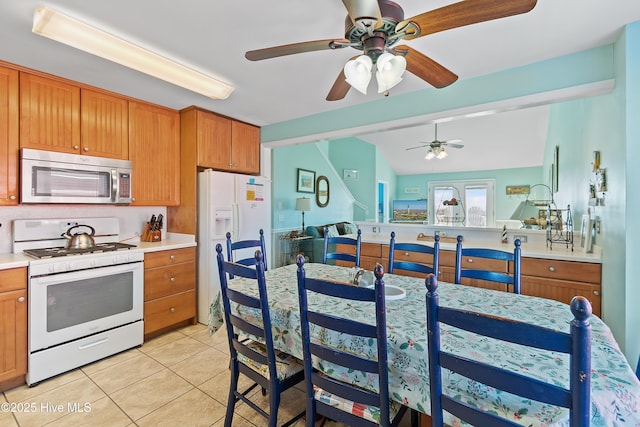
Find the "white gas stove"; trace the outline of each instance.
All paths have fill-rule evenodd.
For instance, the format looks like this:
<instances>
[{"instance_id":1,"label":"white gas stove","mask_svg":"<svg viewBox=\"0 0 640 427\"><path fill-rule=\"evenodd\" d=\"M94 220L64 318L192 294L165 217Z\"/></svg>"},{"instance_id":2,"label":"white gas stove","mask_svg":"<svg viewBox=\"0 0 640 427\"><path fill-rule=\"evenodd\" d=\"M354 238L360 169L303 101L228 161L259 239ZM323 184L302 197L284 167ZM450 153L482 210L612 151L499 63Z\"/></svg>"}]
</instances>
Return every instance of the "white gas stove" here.
<instances>
[{"instance_id":1,"label":"white gas stove","mask_svg":"<svg viewBox=\"0 0 640 427\"><path fill-rule=\"evenodd\" d=\"M43 219L15 220L13 224L14 252L27 254L34 258L29 263L28 295L29 305L29 365L26 383L33 385L45 379L130 348L141 345L143 341L143 264L144 252L132 245L119 242L119 220L115 218L74 218L70 219ZM65 249L67 240L64 236L69 229L79 225L88 225L94 229L95 245L85 249Z\"/></svg>"}]
</instances>

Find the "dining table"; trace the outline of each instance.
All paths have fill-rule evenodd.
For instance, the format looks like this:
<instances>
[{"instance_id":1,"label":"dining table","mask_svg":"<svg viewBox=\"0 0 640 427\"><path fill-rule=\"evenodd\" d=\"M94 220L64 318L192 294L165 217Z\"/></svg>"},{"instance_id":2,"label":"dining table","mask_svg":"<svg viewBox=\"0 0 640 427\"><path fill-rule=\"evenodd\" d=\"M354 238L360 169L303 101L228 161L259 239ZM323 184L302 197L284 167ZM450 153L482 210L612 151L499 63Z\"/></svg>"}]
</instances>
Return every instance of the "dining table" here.
<instances>
[{"instance_id":1,"label":"dining table","mask_svg":"<svg viewBox=\"0 0 640 427\"><path fill-rule=\"evenodd\" d=\"M391 398L424 414L430 414L430 397L425 296L425 279L385 273L382 279L386 285L402 289L405 293L386 300L389 386ZM591 426L640 426L640 384L608 326L598 316L591 316ZM441 345L444 350L527 375L567 388L569 384L569 356L481 337L443 324L441 328ZM468 310L525 322L568 333L573 316L567 304L553 300L475 287L439 282L438 290L440 305ZM481 406L524 426L570 426L568 409L529 400L494 389L447 371L443 371L443 392L469 404ZM276 348L298 358L303 359L297 285L297 264L275 268L265 272L274 343ZM330 298L309 293L309 303L319 303L324 309L369 322L375 323L374 307L339 299L318 301L312 298ZM327 279L348 283L353 274L353 268L307 262L304 266L307 277ZM357 354L371 353L371 343L355 337L336 336L326 331L312 331L312 339L321 339ZM377 379L355 371L350 372L335 369L329 375L372 389L377 389ZM223 327L223 310L219 295L211 302L209 328L212 334ZM257 296L256 281L237 277L229 281L229 287ZM465 425L458 419L445 412L445 423L451 426ZM240 313L247 318L260 319L256 313Z\"/></svg>"}]
</instances>

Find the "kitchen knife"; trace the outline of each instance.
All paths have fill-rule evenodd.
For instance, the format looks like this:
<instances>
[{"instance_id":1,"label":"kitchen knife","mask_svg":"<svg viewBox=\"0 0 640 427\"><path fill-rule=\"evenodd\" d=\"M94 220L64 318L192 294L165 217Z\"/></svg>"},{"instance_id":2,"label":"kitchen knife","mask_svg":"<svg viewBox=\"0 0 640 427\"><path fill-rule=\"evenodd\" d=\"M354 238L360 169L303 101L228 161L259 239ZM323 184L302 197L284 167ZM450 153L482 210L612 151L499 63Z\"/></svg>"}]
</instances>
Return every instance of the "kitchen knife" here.
<instances>
[{"instance_id":1,"label":"kitchen knife","mask_svg":"<svg viewBox=\"0 0 640 427\"><path fill-rule=\"evenodd\" d=\"M156 216L157 215L153 214L150 219L149 224L149 230L152 231L154 230L154 228L156 221Z\"/></svg>"},{"instance_id":2,"label":"kitchen knife","mask_svg":"<svg viewBox=\"0 0 640 427\"><path fill-rule=\"evenodd\" d=\"M159 214L157 218L156 225L156 230L161 230L163 227L163 214Z\"/></svg>"}]
</instances>

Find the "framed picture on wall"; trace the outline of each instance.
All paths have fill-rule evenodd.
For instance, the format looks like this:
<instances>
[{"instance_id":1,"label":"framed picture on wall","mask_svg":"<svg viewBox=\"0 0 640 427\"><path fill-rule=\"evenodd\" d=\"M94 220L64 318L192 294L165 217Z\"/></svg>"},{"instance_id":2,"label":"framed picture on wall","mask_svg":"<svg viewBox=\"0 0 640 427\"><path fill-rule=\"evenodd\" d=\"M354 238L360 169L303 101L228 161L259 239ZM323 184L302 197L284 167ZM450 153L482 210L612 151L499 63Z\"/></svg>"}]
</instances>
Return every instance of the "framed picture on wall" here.
<instances>
[{"instance_id":1,"label":"framed picture on wall","mask_svg":"<svg viewBox=\"0 0 640 427\"><path fill-rule=\"evenodd\" d=\"M299 168L297 170L297 192L311 193L315 193L315 173L316 172Z\"/></svg>"}]
</instances>

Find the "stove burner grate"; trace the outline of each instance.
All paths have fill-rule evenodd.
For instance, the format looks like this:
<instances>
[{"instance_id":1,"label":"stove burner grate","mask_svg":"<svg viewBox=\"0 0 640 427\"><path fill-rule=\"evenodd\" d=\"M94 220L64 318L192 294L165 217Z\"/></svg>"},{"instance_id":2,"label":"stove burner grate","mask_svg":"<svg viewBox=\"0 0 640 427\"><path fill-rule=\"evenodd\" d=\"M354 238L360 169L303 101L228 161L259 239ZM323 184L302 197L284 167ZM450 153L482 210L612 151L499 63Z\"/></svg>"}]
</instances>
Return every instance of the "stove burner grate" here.
<instances>
[{"instance_id":1,"label":"stove burner grate","mask_svg":"<svg viewBox=\"0 0 640 427\"><path fill-rule=\"evenodd\" d=\"M79 255L92 254L115 251L128 250L137 246L118 242L111 242L109 243L100 243L88 248L73 248L57 247L38 249L32 249L24 250L24 253L39 259Z\"/></svg>"}]
</instances>

